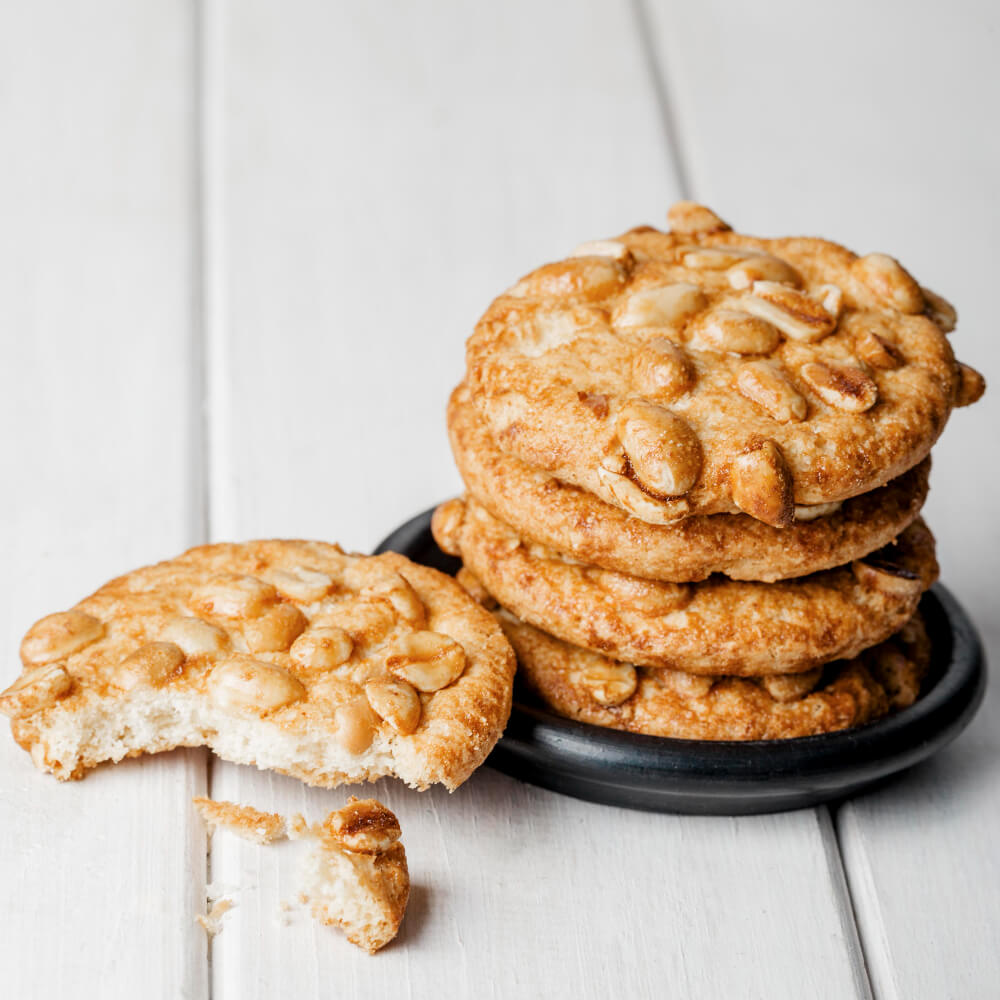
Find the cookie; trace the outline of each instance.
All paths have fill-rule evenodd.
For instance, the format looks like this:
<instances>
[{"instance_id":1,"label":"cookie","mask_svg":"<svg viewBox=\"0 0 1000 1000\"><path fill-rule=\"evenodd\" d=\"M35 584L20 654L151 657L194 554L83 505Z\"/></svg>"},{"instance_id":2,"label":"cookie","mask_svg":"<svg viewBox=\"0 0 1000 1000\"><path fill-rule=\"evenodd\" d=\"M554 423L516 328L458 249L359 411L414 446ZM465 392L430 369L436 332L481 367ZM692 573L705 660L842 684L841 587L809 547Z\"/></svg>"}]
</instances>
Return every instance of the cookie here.
<instances>
[{"instance_id":1,"label":"cookie","mask_svg":"<svg viewBox=\"0 0 1000 1000\"><path fill-rule=\"evenodd\" d=\"M545 265L524 278L491 304L467 343L467 380L473 401L497 447L650 523L666 524L688 516L742 512L779 528L794 524L796 508L840 502L882 486L924 460L954 406L973 401L982 391L981 376L956 362L945 333L954 313L940 297L925 293L895 259L876 253L860 257L834 243L814 238L761 239L734 233L707 209L684 203L671 209L672 232L642 227L609 241L585 245L564 261Z\"/></svg>"},{"instance_id":2,"label":"cookie","mask_svg":"<svg viewBox=\"0 0 1000 1000\"><path fill-rule=\"evenodd\" d=\"M852 657L896 632L914 613L921 595L937 577L933 537L920 519L906 529L894 544L845 566L789 581L770 583L735 581L718 576L693 584L663 583L581 564L543 547L526 543L470 498L459 517L453 507L439 508L432 523L437 542L446 551L458 555L491 595L520 618L564 640L631 663L697 674L751 676L803 672L833 660Z\"/></svg>"},{"instance_id":3,"label":"cookie","mask_svg":"<svg viewBox=\"0 0 1000 1000\"><path fill-rule=\"evenodd\" d=\"M930 458L885 486L839 504L822 516L812 517L817 508L798 509L800 515L794 524L781 530L742 513L691 517L670 525L651 525L575 486L569 485L495 448L470 402L467 389L461 385L453 394L448 409L448 425L456 463L470 493L497 518L514 528L525 539L566 553L578 560L632 575L668 581L694 582L719 572L733 579L770 581L800 576L842 565L888 544L917 517L927 495Z\"/></svg>"},{"instance_id":4,"label":"cookie","mask_svg":"<svg viewBox=\"0 0 1000 1000\"><path fill-rule=\"evenodd\" d=\"M421 790L436 782L454 789L483 761L499 737L509 714L514 661L512 652L494 620L449 577L392 553L372 558L345 554L338 546L318 542L276 540L204 546L113 580L69 611L47 616L30 628L20 647L24 671L0 697L0 709L11 717L14 737L40 768L62 779L77 778L98 763L185 746L208 746L224 759L279 771L320 787L369 780L392 774Z\"/></svg>"},{"instance_id":5,"label":"cookie","mask_svg":"<svg viewBox=\"0 0 1000 1000\"><path fill-rule=\"evenodd\" d=\"M771 740L814 735L862 725L913 702L930 661L930 644L919 616L912 618L899 633L857 657L827 665L808 690L790 693L779 686L784 679L711 678L634 667L564 642L504 612L497 615L519 658L519 675L529 689L558 714L589 724L656 736L704 740Z\"/></svg>"}]
</instances>

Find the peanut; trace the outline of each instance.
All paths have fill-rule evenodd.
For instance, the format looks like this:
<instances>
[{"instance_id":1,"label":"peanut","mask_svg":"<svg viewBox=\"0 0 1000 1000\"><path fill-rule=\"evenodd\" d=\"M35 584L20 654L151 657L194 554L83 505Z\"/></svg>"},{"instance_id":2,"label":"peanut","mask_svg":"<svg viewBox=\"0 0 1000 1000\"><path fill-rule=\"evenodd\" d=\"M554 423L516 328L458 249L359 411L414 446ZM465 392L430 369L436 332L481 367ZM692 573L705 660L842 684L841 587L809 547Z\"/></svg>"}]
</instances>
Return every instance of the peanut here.
<instances>
[{"instance_id":1,"label":"peanut","mask_svg":"<svg viewBox=\"0 0 1000 1000\"><path fill-rule=\"evenodd\" d=\"M394 645L386 661L386 667L393 675L406 681L418 690L424 692L434 692L451 684L461 676L466 666L466 655L462 646L449 636L431 631L417 631L402 637Z\"/></svg>"},{"instance_id":2,"label":"peanut","mask_svg":"<svg viewBox=\"0 0 1000 1000\"><path fill-rule=\"evenodd\" d=\"M373 679L365 685L365 693L371 708L397 732L403 735L408 735L415 731L421 718L422 708L419 696L414 688L406 681L387 679Z\"/></svg>"},{"instance_id":3,"label":"peanut","mask_svg":"<svg viewBox=\"0 0 1000 1000\"><path fill-rule=\"evenodd\" d=\"M23 638L20 649L21 659L25 666L35 666L65 658L101 638L104 634L104 624L94 616L78 610L72 610L46 616L34 624Z\"/></svg>"}]
</instances>

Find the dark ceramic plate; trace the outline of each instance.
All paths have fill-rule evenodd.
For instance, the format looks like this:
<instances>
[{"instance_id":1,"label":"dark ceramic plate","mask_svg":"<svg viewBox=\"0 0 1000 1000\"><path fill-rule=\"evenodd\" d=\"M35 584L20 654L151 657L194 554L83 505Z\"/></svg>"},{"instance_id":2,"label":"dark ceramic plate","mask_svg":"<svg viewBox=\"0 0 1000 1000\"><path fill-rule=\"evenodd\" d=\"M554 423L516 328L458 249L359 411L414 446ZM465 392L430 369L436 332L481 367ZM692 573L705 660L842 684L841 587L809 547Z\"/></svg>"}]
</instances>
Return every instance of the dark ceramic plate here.
<instances>
[{"instance_id":1,"label":"dark ceramic plate","mask_svg":"<svg viewBox=\"0 0 1000 1000\"><path fill-rule=\"evenodd\" d=\"M515 703L506 732L488 760L492 767L521 780L582 799L636 809L697 814L752 814L802 808L852 795L922 761L949 743L967 726L981 702L985 687L985 667L980 640L966 613L947 589L938 583L922 598L921 607L933 645L933 661L921 696L914 705L880 721L842 732L785 740L742 742L697 741L636 735L559 718L515 687ZM430 531L431 510L423 512L396 529L375 550L399 552L416 561L453 574L460 563L438 550Z\"/></svg>"}]
</instances>

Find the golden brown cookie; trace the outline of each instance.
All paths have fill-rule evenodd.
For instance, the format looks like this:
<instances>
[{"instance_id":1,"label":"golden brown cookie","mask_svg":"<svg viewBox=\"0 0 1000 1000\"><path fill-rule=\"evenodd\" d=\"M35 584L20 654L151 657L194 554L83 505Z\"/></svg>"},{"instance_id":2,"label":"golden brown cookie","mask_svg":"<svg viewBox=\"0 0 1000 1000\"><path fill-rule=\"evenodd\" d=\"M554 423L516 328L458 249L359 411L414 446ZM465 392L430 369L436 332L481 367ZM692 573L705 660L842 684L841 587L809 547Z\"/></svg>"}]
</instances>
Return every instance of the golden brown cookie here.
<instances>
[{"instance_id":1,"label":"golden brown cookie","mask_svg":"<svg viewBox=\"0 0 1000 1000\"><path fill-rule=\"evenodd\" d=\"M543 547L526 543L470 498L461 514L450 504L436 513L432 524L437 542L444 550L458 555L494 598L519 617L571 643L633 663L700 674L750 676L803 672L835 659L848 658L894 634L915 611L921 595L937 577L933 537L920 519L904 531L896 544L848 565L789 581L770 583L734 581L719 576L694 584L662 583L578 563Z\"/></svg>"},{"instance_id":2,"label":"golden brown cookie","mask_svg":"<svg viewBox=\"0 0 1000 1000\"><path fill-rule=\"evenodd\" d=\"M514 655L495 622L451 578L392 553L370 558L345 554L338 546L317 542L276 540L205 546L115 579L70 610L45 617L30 628L21 645L23 673L0 697L0 709L11 717L13 735L40 768L63 779L79 777L100 762L182 746L206 745L227 760L279 771L323 787L393 775L420 789L438 781L454 789L483 761L501 734L509 712Z\"/></svg>"},{"instance_id":3,"label":"golden brown cookie","mask_svg":"<svg viewBox=\"0 0 1000 1000\"><path fill-rule=\"evenodd\" d=\"M467 381L475 404L498 448L648 522L669 523L690 515L742 512L782 528L794 522L795 507L842 501L880 487L922 461L941 432L953 406L977 398L976 373L957 364L943 329L954 320L946 302L925 292L894 259L877 253L859 257L835 243L813 238L762 239L736 234L705 208L684 203L671 209L671 233L641 227L612 240L584 246L568 259L543 266L521 280L491 304L467 344Z\"/></svg>"},{"instance_id":4,"label":"golden brown cookie","mask_svg":"<svg viewBox=\"0 0 1000 1000\"><path fill-rule=\"evenodd\" d=\"M839 504L822 516L814 516L816 508L800 508L796 523L781 530L741 513L691 517L669 525L649 524L575 486L567 484L495 448L469 399L467 389L461 385L452 395L448 412L448 424L456 463L470 493L495 516L515 529L524 539L564 552L578 560L620 572L666 581L695 582L719 572L733 579L771 581L804 575L841 565L888 544L917 517L927 495L930 458L885 486Z\"/></svg>"},{"instance_id":5,"label":"golden brown cookie","mask_svg":"<svg viewBox=\"0 0 1000 1000\"><path fill-rule=\"evenodd\" d=\"M749 740L782 739L819 734L861 725L912 703L930 661L930 644L919 616L912 618L899 633L855 658L829 664L809 689L790 692L780 687L785 678L711 678L634 667L559 640L503 611L497 615L518 656L520 678L555 712L578 721L647 735L700 740Z\"/></svg>"}]
</instances>

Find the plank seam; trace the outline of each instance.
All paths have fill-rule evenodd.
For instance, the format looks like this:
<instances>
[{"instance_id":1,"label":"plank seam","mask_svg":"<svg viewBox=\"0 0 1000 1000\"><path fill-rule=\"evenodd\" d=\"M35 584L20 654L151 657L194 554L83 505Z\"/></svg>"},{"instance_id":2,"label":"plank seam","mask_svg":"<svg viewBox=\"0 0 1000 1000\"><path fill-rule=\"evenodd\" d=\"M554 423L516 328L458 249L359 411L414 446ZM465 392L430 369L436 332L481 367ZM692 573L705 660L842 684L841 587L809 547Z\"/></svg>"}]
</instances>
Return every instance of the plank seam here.
<instances>
[{"instance_id":1,"label":"plank seam","mask_svg":"<svg viewBox=\"0 0 1000 1000\"><path fill-rule=\"evenodd\" d=\"M833 819L833 828L842 860L846 887L857 927L859 942L865 961L874 1000L898 1000L899 991L891 961L878 960L879 955L888 956L890 952L883 919L867 853L860 848L856 850L849 845L860 843L860 832L857 828L855 814L848 803L837 809ZM859 902L865 898L872 917L861 920ZM845 828L851 823L855 828L852 832ZM866 942L865 927L870 939Z\"/></svg>"},{"instance_id":2,"label":"plank seam","mask_svg":"<svg viewBox=\"0 0 1000 1000\"><path fill-rule=\"evenodd\" d=\"M815 809L827 862L831 885L837 904L845 940L850 948L855 975L859 991L870 1000L874 999L874 989L867 955L862 938L836 823L831 810L828 806L822 804Z\"/></svg>"},{"instance_id":3,"label":"plank seam","mask_svg":"<svg viewBox=\"0 0 1000 1000\"><path fill-rule=\"evenodd\" d=\"M219 524L232 523L232 519L224 516L227 496L221 467L228 455L230 410L225 373L230 354L227 335L228 307L225 276L227 255L223 182L225 160L224 149L224 0L204 0L199 7L198 43L199 57L199 175L201 211L199 231L201 264L204 385L203 416L205 439L205 541L214 541Z\"/></svg>"},{"instance_id":4,"label":"plank seam","mask_svg":"<svg viewBox=\"0 0 1000 1000\"><path fill-rule=\"evenodd\" d=\"M682 142L678 116L670 95L665 69L666 61L662 53L656 51L651 23L644 0L630 0L634 23L643 60L654 94L669 158L672 164L677 188L683 198L688 199L692 197L692 172Z\"/></svg>"},{"instance_id":5,"label":"plank seam","mask_svg":"<svg viewBox=\"0 0 1000 1000\"><path fill-rule=\"evenodd\" d=\"M204 187L204 131L205 123L203 102L204 72L202 6L196 3L191 5L192 92L191 97L191 168L193 177L191 199L192 223L191 248L192 257L191 274L192 294L190 348L192 408L189 426L192 470L191 510L189 527L190 537L196 545L207 541L210 534L210 506L209 483L210 443L208 430L207 287L205 234L206 194Z\"/></svg>"},{"instance_id":6,"label":"plank seam","mask_svg":"<svg viewBox=\"0 0 1000 1000\"><path fill-rule=\"evenodd\" d=\"M220 210L217 181L219 164L217 152L219 118L217 104L219 89L217 14L215 0L203 0L196 8L193 36L194 60L194 119L196 172L195 219L197 310L197 423L200 433L200 517L198 527L201 544L213 541L216 521L213 509L215 496L213 470L219 455L217 426L218 402L216 389L219 371L221 324L221 228L216 221ZM206 887L202 907L207 911L209 904L207 887L213 880L212 838L205 832L203 843ZM205 949L207 997L212 1000L216 993L213 972L214 939L210 935ZM212 797L216 780L216 758L205 750L205 794Z\"/></svg>"}]
</instances>

